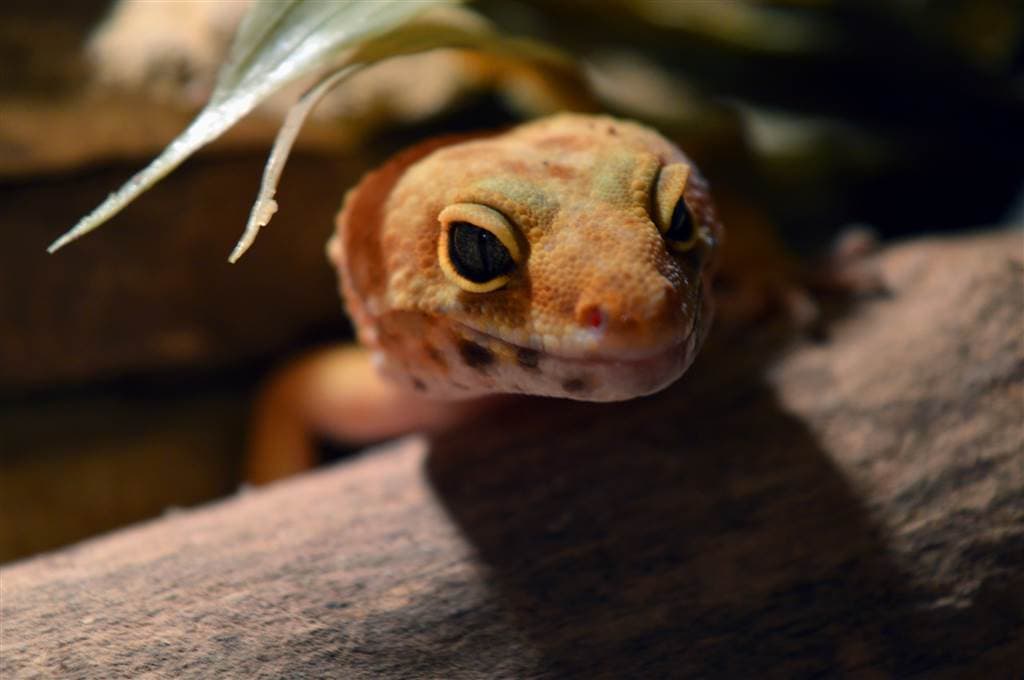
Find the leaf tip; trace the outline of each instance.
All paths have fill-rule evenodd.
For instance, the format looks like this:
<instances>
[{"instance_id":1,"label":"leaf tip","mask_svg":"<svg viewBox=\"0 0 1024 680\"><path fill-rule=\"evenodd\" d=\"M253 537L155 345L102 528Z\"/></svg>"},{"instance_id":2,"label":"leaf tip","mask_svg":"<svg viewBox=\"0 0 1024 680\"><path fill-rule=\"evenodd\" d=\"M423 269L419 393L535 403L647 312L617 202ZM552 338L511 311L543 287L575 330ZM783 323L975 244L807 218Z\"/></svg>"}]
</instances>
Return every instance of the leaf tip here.
<instances>
[{"instance_id":1,"label":"leaf tip","mask_svg":"<svg viewBox=\"0 0 1024 680\"><path fill-rule=\"evenodd\" d=\"M259 198L254 205L244 232L229 256L228 261L233 264L237 262L253 243L260 229L268 224L279 207L277 201L272 198Z\"/></svg>"},{"instance_id":2,"label":"leaf tip","mask_svg":"<svg viewBox=\"0 0 1024 680\"><path fill-rule=\"evenodd\" d=\"M69 243L77 239L87 231L81 228L82 222L80 223L57 238L47 248L47 253L52 254L59 250Z\"/></svg>"}]
</instances>

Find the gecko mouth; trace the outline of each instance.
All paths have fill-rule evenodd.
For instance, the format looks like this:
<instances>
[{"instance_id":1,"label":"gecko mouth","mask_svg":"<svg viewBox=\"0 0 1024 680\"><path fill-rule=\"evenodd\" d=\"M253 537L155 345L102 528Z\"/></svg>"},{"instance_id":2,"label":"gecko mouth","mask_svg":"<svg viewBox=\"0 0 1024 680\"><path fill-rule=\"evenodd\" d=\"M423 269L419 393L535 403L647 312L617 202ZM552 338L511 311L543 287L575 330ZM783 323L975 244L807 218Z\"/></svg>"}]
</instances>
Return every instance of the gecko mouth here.
<instances>
[{"instance_id":1,"label":"gecko mouth","mask_svg":"<svg viewBox=\"0 0 1024 680\"><path fill-rule=\"evenodd\" d=\"M462 371L461 381L475 383L477 393L498 392L552 396L591 401L619 401L646 395L662 390L682 376L694 360L709 326L711 307L710 300L701 293L688 330L683 338L666 346L632 356L613 356L591 355L568 356L518 344L460 323L463 338L459 351L468 370Z\"/></svg>"}]
</instances>

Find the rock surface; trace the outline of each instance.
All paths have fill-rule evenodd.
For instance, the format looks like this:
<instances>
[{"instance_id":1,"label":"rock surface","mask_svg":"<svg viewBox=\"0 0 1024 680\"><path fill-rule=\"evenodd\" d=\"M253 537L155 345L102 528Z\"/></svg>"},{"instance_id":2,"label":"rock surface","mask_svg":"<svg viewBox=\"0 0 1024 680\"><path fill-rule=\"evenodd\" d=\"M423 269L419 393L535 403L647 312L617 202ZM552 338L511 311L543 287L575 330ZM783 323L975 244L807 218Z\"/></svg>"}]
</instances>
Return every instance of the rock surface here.
<instances>
[{"instance_id":1,"label":"rock surface","mask_svg":"<svg viewBox=\"0 0 1024 680\"><path fill-rule=\"evenodd\" d=\"M713 340L689 376L659 396L622 404L593 405L543 401L523 402L434 441L407 439L312 474L128 529L55 553L9 565L2 571L2 677L121 677L667 677L1020 677L1024 670L1024 239L1019 232L994 232L952 239L920 240L886 249L879 260L892 294L857 304L833 322L825 342L791 341L775 330Z\"/></svg>"}]
</instances>

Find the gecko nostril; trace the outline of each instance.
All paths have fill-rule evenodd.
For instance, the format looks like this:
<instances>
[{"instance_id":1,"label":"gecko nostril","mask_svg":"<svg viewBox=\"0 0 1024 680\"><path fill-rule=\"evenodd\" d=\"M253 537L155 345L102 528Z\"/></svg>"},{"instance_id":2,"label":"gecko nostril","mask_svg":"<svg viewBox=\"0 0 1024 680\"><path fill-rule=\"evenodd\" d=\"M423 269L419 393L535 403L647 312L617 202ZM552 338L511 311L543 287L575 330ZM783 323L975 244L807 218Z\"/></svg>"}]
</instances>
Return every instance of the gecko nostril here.
<instances>
[{"instance_id":1,"label":"gecko nostril","mask_svg":"<svg viewBox=\"0 0 1024 680\"><path fill-rule=\"evenodd\" d=\"M608 316L600 306L594 305L589 305L582 309L579 318L582 324L587 327L596 331L603 331L607 325Z\"/></svg>"}]
</instances>

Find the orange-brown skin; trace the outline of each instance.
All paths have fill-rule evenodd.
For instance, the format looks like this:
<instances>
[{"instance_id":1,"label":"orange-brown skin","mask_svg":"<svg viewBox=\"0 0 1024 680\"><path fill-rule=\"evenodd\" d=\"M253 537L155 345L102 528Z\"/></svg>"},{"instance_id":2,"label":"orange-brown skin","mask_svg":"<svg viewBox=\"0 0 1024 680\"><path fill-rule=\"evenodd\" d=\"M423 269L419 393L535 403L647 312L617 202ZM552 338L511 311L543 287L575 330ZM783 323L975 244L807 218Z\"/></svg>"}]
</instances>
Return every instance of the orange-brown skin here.
<instances>
[{"instance_id":1,"label":"orange-brown skin","mask_svg":"<svg viewBox=\"0 0 1024 680\"><path fill-rule=\"evenodd\" d=\"M366 352L338 349L303 362L272 384L259 408L271 419L255 435L248 475L253 482L266 481L310 465L309 430L358 442L446 424L479 408L470 398L510 392L604 401L626 399L660 390L678 378L692 361L708 329L711 316L711 283L721 231L703 180L687 156L649 127L601 116L561 114L496 134L433 140L406 151L368 175L348 194L327 252L340 273L342 293ZM467 221L497 234L515 255L515 267L492 291L464 279L448 254L450 230ZM664 233L681 199L693 217L693 237L685 244ZM391 382L384 381L368 368L371 360ZM281 449L288 447L294 453L282 462Z\"/></svg>"}]
</instances>

